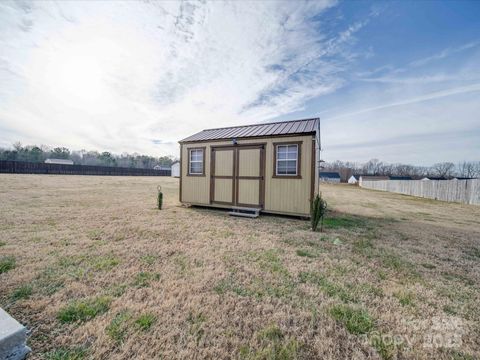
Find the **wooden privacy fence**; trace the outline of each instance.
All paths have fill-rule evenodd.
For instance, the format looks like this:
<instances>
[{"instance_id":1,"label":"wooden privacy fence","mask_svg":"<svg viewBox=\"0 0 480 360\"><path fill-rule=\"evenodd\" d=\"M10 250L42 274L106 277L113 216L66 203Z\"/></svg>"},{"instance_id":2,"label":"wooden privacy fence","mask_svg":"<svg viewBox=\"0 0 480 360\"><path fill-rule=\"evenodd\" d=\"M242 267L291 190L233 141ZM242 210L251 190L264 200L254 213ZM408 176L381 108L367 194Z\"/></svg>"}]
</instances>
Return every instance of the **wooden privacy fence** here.
<instances>
[{"instance_id":1,"label":"wooden privacy fence","mask_svg":"<svg viewBox=\"0 0 480 360\"><path fill-rule=\"evenodd\" d=\"M114 167L100 166L78 165L49 164L43 163L23 162L17 161L0 161L0 173L11 173L34 174L53 174L76 175L102 175L125 176L171 176L171 170L159 170L134 168Z\"/></svg>"},{"instance_id":2,"label":"wooden privacy fence","mask_svg":"<svg viewBox=\"0 0 480 360\"><path fill-rule=\"evenodd\" d=\"M462 203L480 205L480 179L471 179L469 180L390 180L368 181L361 181L360 186L365 188L383 191L385 191L426 198L445 201Z\"/></svg>"}]
</instances>

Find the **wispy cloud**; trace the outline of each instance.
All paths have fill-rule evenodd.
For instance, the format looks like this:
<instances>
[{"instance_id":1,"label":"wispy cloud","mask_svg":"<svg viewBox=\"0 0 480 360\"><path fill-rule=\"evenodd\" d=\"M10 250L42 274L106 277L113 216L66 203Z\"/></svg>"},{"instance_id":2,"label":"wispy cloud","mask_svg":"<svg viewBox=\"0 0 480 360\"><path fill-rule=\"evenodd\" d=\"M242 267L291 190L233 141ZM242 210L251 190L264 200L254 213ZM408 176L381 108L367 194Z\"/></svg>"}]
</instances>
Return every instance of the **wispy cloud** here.
<instances>
[{"instance_id":1,"label":"wispy cloud","mask_svg":"<svg viewBox=\"0 0 480 360\"><path fill-rule=\"evenodd\" d=\"M480 83L449 89L434 92L398 101L391 102L382 104L381 105L363 108L352 112L349 112L334 116L330 117L329 120L339 119L343 117L349 117L388 108L413 104L446 97L462 94L476 92L480 92Z\"/></svg>"},{"instance_id":2,"label":"wispy cloud","mask_svg":"<svg viewBox=\"0 0 480 360\"><path fill-rule=\"evenodd\" d=\"M480 41L473 41L475 42L470 42L457 47L448 47L437 53L427 57L410 62L409 65L414 67L423 66L434 61L440 60L448 57L457 53L477 47L480 45Z\"/></svg>"},{"instance_id":3,"label":"wispy cloud","mask_svg":"<svg viewBox=\"0 0 480 360\"><path fill-rule=\"evenodd\" d=\"M18 140L90 148L157 153L177 153L175 142L184 136L207 127L229 125L264 120L301 109L308 99L335 91L344 83L344 72L350 60L349 43L366 22L358 22L336 33L323 31L321 15L336 3L327 0L312 2L155 2L149 3L127 2L0 2L0 45L2 49L0 60L0 125L22 135ZM5 145L14 139L2 132L0 143Z\"/></svg>"},{"instance_id":4,"label":"wispy cloud","mask_svg":"<svg viewBox=\"0 0 480 360\"><path fill-rule=\"evenodd\" d=\"M398 84L422 84L443 82L448 81L455 80L459 80L459 77L442 73L433 75L409 76L385 76L370 78L362 78L361 81L367 82L371 82L391 84L397 83Z\"/></svg>"},{"instance_id":5,"label":"wispy cloud","mask_svg":"<svg viewBox=\"0 0 480 360\"><path fill-rule=\"evenodd\" d=\"M464 51L476 48L480 45L480 41L472 41L457 47L448 47L440 51L429 56L414 60L406 64L402 64L401 66L395 66L391 64L381 66L365 71L358 72L356 75L360 81L373 82L388 82L392 83L397 82L411 83L420 82L436 82L455 79L455 77L451 75L441 74L427 75L421 76L422 80L417 77L409 77L407 74L433 62L444 59L448 57L453 56ZM381 77L377 75L381 73ZM376 75L378 77L370 77Z\"/></svg>"}]
</instances>

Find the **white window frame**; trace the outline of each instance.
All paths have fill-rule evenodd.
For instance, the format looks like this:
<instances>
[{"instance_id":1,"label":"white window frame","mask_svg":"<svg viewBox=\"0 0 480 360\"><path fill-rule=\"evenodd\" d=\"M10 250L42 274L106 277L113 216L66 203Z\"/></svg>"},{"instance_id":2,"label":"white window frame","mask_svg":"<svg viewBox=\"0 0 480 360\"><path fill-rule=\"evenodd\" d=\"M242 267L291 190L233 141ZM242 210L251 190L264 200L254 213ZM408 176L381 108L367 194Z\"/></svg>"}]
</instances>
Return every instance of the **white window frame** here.
<instances>
[{"instance_id":1,"label":"white window frame","mask_svg":"<svg viewBox=\"0 0 480 360\"><path fill-rule=\"evenodd\" d=\"M189 149L189 154L188 171L188 175L203 176L204 174L204 170L205 152L204 148L193 148ZM200 163L201 165L201 171L199 172L192 172L192 163ZM200 150L201 154L201 160L192 160L192 153Z\"/></svg>"},{"instance_id":2,"label":"white window frame","mask_svg":"<svg viewBox=\"0 0 480 360\"><path fill-rule=\"evenodd\" d=\"M276 154L275 175L278 177L297 177L299 174L299 144L293 144L295 143L290 144L286 143L284 144L276 144L276 150L275 148ZM278 170L278 166L279 162L287 162L290 161L295 161L295 174L289 174L279 173ZM287 158L285 159L279 159L279 149L282 147L287 147ZM296 158L294 159L289 159L288 156L289 151L288 148L291 147L295 147L296 149Z\"/></svg>"}]
</instances>

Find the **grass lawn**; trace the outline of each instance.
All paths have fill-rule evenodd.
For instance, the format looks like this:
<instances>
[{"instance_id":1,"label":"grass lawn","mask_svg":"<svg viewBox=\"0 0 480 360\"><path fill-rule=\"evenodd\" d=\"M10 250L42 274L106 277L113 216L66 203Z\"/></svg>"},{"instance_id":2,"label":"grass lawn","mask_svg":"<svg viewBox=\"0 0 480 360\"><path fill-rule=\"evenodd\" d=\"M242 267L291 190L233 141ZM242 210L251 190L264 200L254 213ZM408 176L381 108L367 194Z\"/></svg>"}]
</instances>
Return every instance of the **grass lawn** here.
<instances>
[{"instance_id":1,"label":"grass lawn","mask_svg":"<svg viewBox=\"0 0 480 360\"><path fill-rule=\"evenodd\" d=\"M309 221L277 216L262 216L257 219L231 218L224 211L181 207L178 201L178 179L154 177L110 177L26 175L0 175L0 305L31 330L29 341L34 359L186 359L240 359L396 359L472 359L480 357L480 207L440 202L340 185L321 185L330 209L323 233L309 231ZM164 193L164 211L156 210L156 188L161 183ZM432 335L441 340L430 346Z\"/></svg>"}]
</instances>

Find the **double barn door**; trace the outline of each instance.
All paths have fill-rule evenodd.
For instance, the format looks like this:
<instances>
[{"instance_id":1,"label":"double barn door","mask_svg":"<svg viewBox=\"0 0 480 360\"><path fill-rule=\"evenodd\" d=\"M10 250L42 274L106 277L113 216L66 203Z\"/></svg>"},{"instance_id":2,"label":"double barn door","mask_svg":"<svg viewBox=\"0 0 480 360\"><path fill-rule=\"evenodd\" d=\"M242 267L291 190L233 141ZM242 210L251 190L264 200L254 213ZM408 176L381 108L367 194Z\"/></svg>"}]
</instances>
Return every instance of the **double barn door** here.
<instances>
[{"instance_id":1,"label":"double barn door","mask_svg":"<svg viewBox=\"0 0 480 360\"><path fill-rule=\"evenodd\" d=\"M212 147L211 160L211 176L210 201L213 203L243 207L248 207L263 208L264 202L264 198L265 144L258 145L247 145L225 146Z\"/></svg>"}]
</instances>

